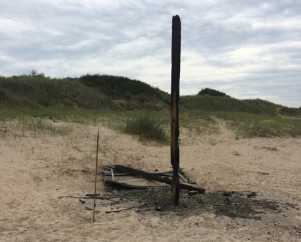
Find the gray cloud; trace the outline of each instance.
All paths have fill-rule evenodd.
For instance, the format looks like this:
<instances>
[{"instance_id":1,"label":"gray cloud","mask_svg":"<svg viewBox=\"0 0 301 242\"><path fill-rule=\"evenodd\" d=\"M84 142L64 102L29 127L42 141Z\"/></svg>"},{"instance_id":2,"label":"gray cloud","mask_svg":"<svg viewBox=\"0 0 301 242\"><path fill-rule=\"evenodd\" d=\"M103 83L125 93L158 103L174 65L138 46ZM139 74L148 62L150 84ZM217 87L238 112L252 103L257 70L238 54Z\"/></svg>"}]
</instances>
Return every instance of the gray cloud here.
<instances>
[{"instance_id":1,"label":"gray cloud","mask_svg":"<svg viewBox=\"0 0 301 242\"><path fill-rule=\"evenodd\" d=\"M32 68L51 76L76 76L88 73L102 73L123 75L142 80L168 91L170 75L170 24L172 14L180 14L182 18L183 39L182 50L182 77L181 90L182 94L192 94L207 86L219 89L240 98L263 98L280 103L293 106L301 106L300 88L301 54L301 2L296 0L254 0L250 1L236 0L208 0L202 1L188 0L184 1L116 0L28 0L0 1L0 75L7 75L29 73Z\"/></svg>"}]
</instances>

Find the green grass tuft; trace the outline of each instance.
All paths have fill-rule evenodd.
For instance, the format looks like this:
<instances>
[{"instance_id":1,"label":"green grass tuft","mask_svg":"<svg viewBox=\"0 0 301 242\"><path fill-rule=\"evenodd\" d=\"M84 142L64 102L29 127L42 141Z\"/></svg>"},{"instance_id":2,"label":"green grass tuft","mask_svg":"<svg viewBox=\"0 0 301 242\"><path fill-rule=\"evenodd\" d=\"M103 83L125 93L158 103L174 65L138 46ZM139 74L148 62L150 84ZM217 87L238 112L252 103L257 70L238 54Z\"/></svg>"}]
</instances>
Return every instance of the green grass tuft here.
<instances>
[{"instance_id":1,"label":"green grass tuft","mask_svg":"<svg viewBox=\"0 0 301 242\"><path fill-rule=\"evenodd\" d=\"M130 134L137 135L138 135L140 139L145 140L149 140L156 141L162 143L166 143L167 141L167 136L160 120L156 119L153 118L149 116L144 115L135 118L129 119L126 121L125 132Z\"/></svg>"}]
</instances>

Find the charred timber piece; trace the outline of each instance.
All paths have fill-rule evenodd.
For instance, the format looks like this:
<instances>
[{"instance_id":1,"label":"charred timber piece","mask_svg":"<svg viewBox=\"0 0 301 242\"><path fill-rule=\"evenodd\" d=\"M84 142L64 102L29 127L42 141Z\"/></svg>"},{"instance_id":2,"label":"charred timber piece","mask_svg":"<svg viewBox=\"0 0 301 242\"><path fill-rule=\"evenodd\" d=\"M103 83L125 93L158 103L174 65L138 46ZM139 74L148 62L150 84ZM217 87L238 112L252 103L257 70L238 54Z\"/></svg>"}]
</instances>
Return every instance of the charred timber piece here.
<instances>
[{"instance_id":1,"label":"charred timber piece","mask_svg":"<svg viewBox=\"0 0 301 242\"><path fill-rule=\"evenodd\" d=\"M114 170L114 174L115 178L120 175L123 176L126 174L129 176L143 178L147 180L151 180L156 181L170 185L174 184L173 183L173 180L171 176L167 176L168 172L164 173L158 173L148 172L133 168L121 165L116 165L114 166L107 166L103 168L103 172L104 176L110 176L108 172L112 169ZM109 185L111 185L118 188L139 189L143 189L147 188L147 186L143 188L141 186L137 186L122 182L121 182L116 179L115 180L109 179L105 179L105 183ZM179 186L181 189L197 191L200 193L204 193L206 189L199 187L199 186L195 184L191 184L187 182L179 181Z\"/></svg>"}]
</instances>

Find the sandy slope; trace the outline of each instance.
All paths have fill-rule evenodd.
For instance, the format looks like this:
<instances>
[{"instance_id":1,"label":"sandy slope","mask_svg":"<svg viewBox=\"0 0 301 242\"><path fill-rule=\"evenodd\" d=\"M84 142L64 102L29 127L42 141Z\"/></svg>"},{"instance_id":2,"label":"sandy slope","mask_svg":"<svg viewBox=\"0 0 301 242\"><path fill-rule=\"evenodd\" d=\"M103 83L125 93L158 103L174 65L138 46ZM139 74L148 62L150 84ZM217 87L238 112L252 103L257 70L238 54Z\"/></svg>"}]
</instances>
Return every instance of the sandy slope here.
<instances>
[{"instance_id":1,"label":"sandy slope","mask_svg":"<svg viewBox=\"0 0 301 242\"><path fill-rule=\"evenodd\" d=\"M151 210L142 213L133 209L117 213L106 213L110 207L101 205L97 207L96 224L90 224L91 212L81 205L78 199L58 197L66 195L78 195L93 191L93 176L96 127L76 124L72 124L72 132L67 136L36 135L26 132L24 138L20 130L0 131L0 241L286 241L301 241L301 139L284 138L266 139L235 139L232 133L223 128L220 135L200 137L188 131L182 132L181 160L183 168L203 186L210 192L200 200L195 210L183 208L173 211L161 211ZM104 164L115 163L129 164L135 167L150 170L159 169L164 170L169 169L169 147L150 144L144 144L132 137L101 127L101 159ZM225 204L217 209L211 209L211 199L217 196L217 191L255 191L259 201L267 199L279 205L281 209L275 210L260 205L261 210L260 219L235 217L223 213ZM99 183L99 191L104 191Z\"/></svg>"}]
</instances>

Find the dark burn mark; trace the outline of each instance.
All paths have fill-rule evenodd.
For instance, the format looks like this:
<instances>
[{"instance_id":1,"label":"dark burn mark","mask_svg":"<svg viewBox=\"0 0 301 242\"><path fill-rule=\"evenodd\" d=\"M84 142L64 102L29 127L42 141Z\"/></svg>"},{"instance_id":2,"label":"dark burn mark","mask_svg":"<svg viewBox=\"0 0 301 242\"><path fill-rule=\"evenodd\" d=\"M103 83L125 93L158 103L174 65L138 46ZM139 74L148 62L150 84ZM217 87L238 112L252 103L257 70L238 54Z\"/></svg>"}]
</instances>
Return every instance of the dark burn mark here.
<instances>
[{"instance_id":1,"label":"dark burn mark","mask_svg":"<svg viewBox=\"0 0 301 242\"><path fill-rule=\"evenodd\" d=\"M224 216L232 218L239 218L260 220L264 214L276 213L280 213L290 208L297 209L298 205L283 202L260 198L258 198L256 192L248 192L224 191L210 192L203 194L193 193L182 191L181 194L181 202L179 207L175 208L171 201L172 194L169 188L162 188L143 190L131 190L113 191L112 196L120 198L120 203L136 203L138 209L135 211L140 213L151 212L159 212L161 216L167 215L171 212L185 217L188 216L199 215L205 212L211 212L218 216Z\"/></svg>"}]
</instances>

